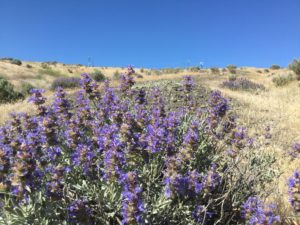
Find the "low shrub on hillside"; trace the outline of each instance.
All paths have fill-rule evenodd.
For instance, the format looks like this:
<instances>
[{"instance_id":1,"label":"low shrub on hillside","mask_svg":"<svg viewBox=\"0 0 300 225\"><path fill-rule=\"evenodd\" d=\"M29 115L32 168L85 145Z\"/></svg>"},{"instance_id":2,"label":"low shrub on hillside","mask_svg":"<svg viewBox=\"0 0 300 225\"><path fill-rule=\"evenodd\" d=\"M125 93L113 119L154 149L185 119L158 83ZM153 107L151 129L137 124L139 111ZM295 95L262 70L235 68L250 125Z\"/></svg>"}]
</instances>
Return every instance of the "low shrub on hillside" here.
<instances>
[{"instance_id":1,"label":"low shrub on hillside","mask_svg":"<svg viewBox=\"0 0 300 225\"><path fill-rule=\"evenodd\" d=\"M151 69L151 74L153 74L158 76L163 74L161 70L157 69Z\"/></svg>"},{"instance_id":2,"label":"low shrub on hillside","mask_svg":"<svg viewBox=\"0 0 300 225\"><path fill-rule=\"evenodd\" d=\"M258 84L252 81L245 78L238 78L234 80L229 80L225 81L220 85L223 87L224 87L228 88L232 90L243 90L247 91L258 90L265 90L265 88L262 84Z\"/></svg>"},{"instance_id":3,"label":"low shrub on hillside","mask_svg":"<svg viewBox=\"0 0 300 225\"><path fill-rule=\"evenodd\" d=\"M38 72L41 74L43 74L55 77L61 77L66 75L64 74L63 74L59 71L55 70L48 66L45 67L44 66L42 70L41 68Z\"/></svg>"},{"instance_id":4,"label":"low shrub on hillside","mask_svg":"<svg viewBox=\"0 0 300 225\"><path fill-rule=\"evenodd\" d=\"M22 61L17 59L14 59L10 61L10 63L16 65L21 66L22 65Z\"/></svg>"},{"instance_id":5,"label":"low shrub on hillside","mask_svg":"<svg viewBox=\"0 0 300 225\"><path fill-rule=\"evenodd\" d=\"M197 66L192 66L194 67L189 67L188 70L192 72L200 72L201 71L201 67Z\"/></svg>"},{"instance_id":6,"label":"low shrub on hillside","mask_svg":"<svg viewBox=\"0 0 300 225\"><path fill-rule=\"evenodd\" d=\"M53 81L51 85L51 89L54 90L58 88L58 87L65 88L75 88L80 86L80 79L75 77L68 78L62 77L63 78L58 78Z\"/></svg>"},{"instance_id":7,"label":"low shrub on hillside","mask_svg":"<svg viewBox=\"0 0 300 225\"><path fill-rule=\"evenodd\" d=\"M176 74L181 72L183 70L180 68L164 68L160 70L162 71L161 72L164 74Z\"/></svg>"},{"instance_id":8,"label":"low shrub on hillside","mask_svg":"<svg viewBox=\"0 0 300 225\"><path fill-rule=\"evenodd\" d=\"M245 224L254 220L259 216L259 224L273 224L280 219L275 214L273 206L269 211L258 196L263 199L269 194L268 185L275 177L272 165L275 161L274 156L256 150L254 141L247 134L245 129L237 125L235 119L229 113L229 101L218 91L211 92L204 98L199 98L199 93L205 89L194 83L192 77L186 76L181 84L172 81L163 89L154 87L135 89L131 68L128 73L123 75L119 89L113 88L106 81L103 93L98 90L98 84L85 74L81 77L81 90L71 97L61 88L57 89L53 103L45 105L46 100L41 90L33 90L30 100L36 107L37 113L31 116L24 114L12 114L12 120L0 128L1 178L1 214L0 221L6 224L148 224L156 225L163 224ZM170 100L174 96L181 96L175 104Z\"/></svg>"},{"instance_id":9,"label":"low shrub on hillside","mask_svg":"<svg viewBox=\"0 0 300 225\"><path fill-rule=\"evenodd\" d=\"M22 61L18 59L6 57L5 58L1 58L0 60L3 61L7 61L11 63L12 64L20 66L22 65Z\"/></svg>"},{"instance_id":10,"label":"low shrub on hillside","mask_svg":"<svg viewBox=\"0 0 300 225\"><path fill-rule=\"evenodd\" d=\"M29 82L22 81L21 83L20 92L24 95L22 96L26 96L31 93L30 92L30 91L35 88L32 84L28 83Z\"/></svg>"},{"instance_id":11,"label":"low shrub on hillside","mask_svg":"<svg viewBox=\"0 0 300 225\"><path fill-rule=\"evenodd\" d=\"M113 73L113 79L115 80L119 80L121 76L120 72L117 70Z\"/></svg>"},{"instance_id":12,"label":"low shrub on hillside","mask_svg":"<svg viewBox=\"0 0 300 225\"><path fill-rule=\"evenodd\" d=\"M0 103L8 103L13 102L20 99L24 98L24 96L20 93L14 90L14 86L6 79L2 77L0 77Z\"/></svg>"},{"instance_id":13,"label":"low shrub on hillside","mask_svg":"<svg viewBox=\"0 0 300 225\"><path fill-rule=\"evenodd\" d=\"M296 75L297 80L300 80L300 60L295 60L290 64L289 65L289 69L293 71Z\"/></svg>"},{"instance_id":14,"label":"low shrub on hillside","mask_svg":"<svg viewBox=\"0 0 300 225\"><path fill-rule=\"evenodd\" d=\"M291 74L287 75L279 75L273 78L272 81L275 85L275 86L279 87L280 86L284 86L288 84L294 80L294 76Z\"/></svg>"},{"instance_id":15,"label":"low shrub on hillside","mask_svg":"<svg viewBox=\"0 0 300 225\"><path fill-rule=\"evenodd\" d=\"M236 74L237 70L236 72L237 69L237 66L233 65L228 65L227 68L230 73L235 74Z\"/></svg>"},{"instance_id":16,"label":"low shrub on hillside","mask_svg":"<svg viewBox=\"0 0 300 225\"><path fill-rule=\"evenodd\" d=\"M29 64L26 64L26 68L31 69L33 66Z\"/></svg>"},{"instance_id":17,"label":"low shrub on hillside","mask_svg":"<svg viewBox=\"0 0 300 225\"><path fill-rule=\"evenodd\" d=\"M210 68L212 74L220 74L220 72L219 68L215 67L211 67L213 68Z\"/></svg>"},{"instance_id":18,"label":"low shrub on hillside","mask_svg":"<svg viewBox=\"0 0 300 225\"><path fill-rule=\"evenodd\" d=\"M281 68L279 67L281 66L277 65L273 64L275 65L271 65L270 69L277 70Z\"/></svg>"},{"instance_id":19,"label":"low shrub on hillside","mask_svg":"<svg viewBox=\"0 0 300 225\"><path fill-rule=\"evenodd\" d=\"M106 80L106 77L105 76L101 71L97 70L96 71L90 74L91 78L98 82L102 82Z\"/></svg>"},{"instance_id":20,"label":"low shrub on hillside","mask_svg":"<svg viewBox=\"0 0 300 225\"><path fill-rule=\"evenodd\" d=\"M228 76L228 80L231 81L235 81L237 79L237 75L233 74L231 74Z\"/></svg>"}]
</instances>

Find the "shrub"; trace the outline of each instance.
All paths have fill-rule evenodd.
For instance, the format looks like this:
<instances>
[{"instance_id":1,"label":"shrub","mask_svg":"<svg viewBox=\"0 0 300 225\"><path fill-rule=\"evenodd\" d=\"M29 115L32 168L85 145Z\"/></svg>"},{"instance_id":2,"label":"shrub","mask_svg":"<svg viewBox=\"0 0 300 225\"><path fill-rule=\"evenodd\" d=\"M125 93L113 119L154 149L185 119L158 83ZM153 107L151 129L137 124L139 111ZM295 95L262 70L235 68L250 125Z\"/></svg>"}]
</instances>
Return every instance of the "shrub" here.
<instances>
[{"instance_id":1,"label":"shrub","mask_svg":"<svg viewBox=\"0 0 300 225\"><path fill-rule=\"evenodd\" d=\"M295 60L290 64L289 65L289 69L293 71L296 75L297 80L300 80L300 60Z\"/></svg>"},{"instance_id":2,"label":"shrub","mask_svg":"<svg viewBox=\"0 0 300 225\"><path fill-rule=\"evenodd\" d=\"M275 85L275 86L280 87L278 86L283 86L288 84L294 80L294 78L292 74L288 74L290 75L285 76L287 75L280 75L273 78L272 81Z\"/></svg>"},{"instance_id":3,"label":"shrub","mask_svg":"<svg viewBox=\"0 0 300 225\"><path fill-rule=\"evenodd\" d=\"M182 71L182 69L180 68L163 68L165 69L161 69L161 73L166 74L176 74Z\"/></svg>"},{"instance_id":4,"label":"shrub","mask_svg":"<svg viewBox=\"0 0 300 225\"><path fill-rule=\"evenodd\" d=\"M157 69L151 69L151 74L158 75L156 76L162 75L162 71Z\"/></svg>"},{"instance_id":5,"label":"shrub","mask_svg":"<svg viewBox=\"0 0 300 225\"><path fill-rule=\"evenodd\" d=\"M20 87L22 95L25 96L31 93L29 92L36 87L33 86L33 85L27 82L23 82L25 81L21 82L21 87Z\"/></svg>"},{"instance_id":6,"label":"shrub","mask_svg":"<svg viewBox=\"0 0 300 225\"><path fill-rule=\"evenodd\" d=\"M238 79L225 81L220 85L223 87L230 88L228 89L235 90L243 90L247 91L258 90L265 90L265 88L262 84L258 84L251 81L245 78L236 78Z\"/></svg>"},{"instance_id":7,"label":"shrub","mask_svg":"<svg viewBox=\"0 0 300 225\"><path fill-rule=\"evenodd\" d=\"M80 79L78 78L73 77L71 78L58 78L53 81L51 85L51 89L54 90L58 88L58 87L67 88L75 88L80 86Z\"/></svg>"},{"instance_id":8,"label":"shrub","mask_svg":"<svg viewBox=\"0 0 300 225\"><path fill-rule=\"evenodd\" d=\"M274 65L271 65L270 69L276 70L280 69L280 66L278 65L272 64Z\"/></svg>"},{"instance_id":9,"label":"shrub","mask_svg":"<svg viewBox=\"0 0 300 225\"><path fill-rule=\"evenodd\" d=\"M46 62L42 62L44 63L41 63L41 67L44 69L49 69L50 67Z\"/></svg>"},{"instance_id":10,"label":"shrub","mask_svg":"<svg viewBox=\"0 0 300 225\"><path fill-rule=\"evenodd\" d=\"M25 66L29 69L31 69L33 66L29 64L28 64Z\"/></svg>"},{"instance_id":11,"label":"shrub","mask_svg":"<svg viewBox=\"0 0 300 225\"><path fill-rule=\"evenodd\" d=\"M211 67L213 68L210 68L212 74L220 74L220 72L219 68L215 67Z\"/></svg>"},{"instance_id":12,"label":"shrub","mask_svg":"<svg viewBox=\"0 0 300 225\"><path fill-rule=\"evenodd\" d=\"M233 65L228 65L227 68L230 73L235 74L236 74L236 72L237 66Z\"/></svg>"},{"instance_id":13,"label":"shrub","mask_svg":"<svg viewBox=\"0 0 300 225\"><path fill-rule=\"evenodd\" d=\"M238 77L234 74L230 74L232 75L229 75L228 80L231 81L235 81L237 78Z\"/></svg>"},{"instance_id":14,"label":"shrub","mask_svg":"<svg viewBox=\"0 0 300 225\"><path fill-rule=\"evenodd\" d=\"M106 77L105 76L101 71L97 70L96 71L90 74L91 78L98 82L102 82L106 80Z\"/></svg>"},{"instance_id":15,"label":"shrub","mask_svg":"<svg viewBox=\"0 0 300 225\"><path fill-rule=\"evenodd\" d=\"M188 70L190 70L192 72L200 72L201 70L202 69L198 66L193 66L195 67L189 67Z\"/></svg>"},{"instance_id":16,"label":"shrub","mask_svg":"<svg viewBox=\"0 0 300 225\"><path fill-rule=\"evenodd\" d=\"M245 129L238 127L233 118L228 115L229 103L219 91L209 93L205 102L199 96L199 91L205 89L196 85L190 77L186 77L178 89L174 90L174 83L168 83L165 90L154 87L146 89L133 89L130 74L125 74L123 81L129 89L112 89L107 82L101 97L96 83L86 74L81 81L82 89L76 93L76 98L70 98L63 89L57 89L53 103L44 105L46 99L42 96L42 91L34 89L29 100L36 106L37 113L30 116L26 114L14 114L11 121L0 128L1 178L1 214L0 221L4 224L168 224L246 224L249 220L265 213L263 224L273 214L264 211L263 202L255 198L259 204L253 205L251 196L257 196L260 190L261 197L265 197L269 191L267 184L274 179L272 165L275 161L274 156L256 150ZM174 106L169 98L178 94L184 94L186 98Z\"/></svg>"},{"instance_id":17,"label":"shrub","mask_svg":"<svg viewBox=\"0 0 300 225\"><path fill-rule=\"evenodd\" d=\"M9 81L2 77L0 77L0 103L6 103L13 102L24 97L21 93L15 91L14 88L14 87Z\"/></svg>"},{"instance_id":18,"label":"shrub","mask_svg":"<svg viewBox=\"0 0 300 225\"><path fill-rule=\"evenodd\" d=\"M44 66L42 70L41 68L38 72L41 74L44 74L49 75L55 77L59 77L66 76L59 71L55 70L54 70L50 67L47 65L45 68Z\"/></svg>"},{"instance_id":19,"label":"shrub","mask_svg":"<svg viewBox=\"0 0 300 225\"><path fill-rule=\"evenodd\" d=\"M48 61L43 63L46 63L44 64L56 66L58 63L57 61Z\"/></svg>"},{"instance_id":20,"label":"shrub","mask_svg":"<svg viewBox=\"0 0 300 225\"><path fill-rule=\"evenodd\" d=\"M268 69L264 69L264 72L269 73L269 70Z\"/></svg>"},{"instance_id":21,"label":"shrub","mask_svg":"<svg viewBox=\"0 0 300 225\"><path fill-rule=\"evenodd\" d=\"M139 78L143 78L143 75L139 74L136 74L136 77Z\"/></svg>"},{"instance_id":22,"label":"shrub","mask_svg":"<svg viewBox=\"0 0 300 225\"><path fill-rule=\"evenodd\" d=\"M143 73L144 73L144 68L141 68L140 72Z\"/></svg>"},{"instance_id":23,"label":"shrub","mask_svg":"<svg viewBox=\"0 0 300 225\"><path fill-rule=\"evenodd\" d=\"M9 62L12 64L14 64L20 66L22 65L22 61L17 59L14 59Z\"/></svg>"},{"instance_id":24,"label":"shrub","mask_svg":"<svg viewBox=\"0 0 300 225\"><path fill-rule=\"evenodd\" d=\"M113 79L115 80L119 80L121 76L118 70L116 70L113 74Z\"/></svg>"},{"instance_id":25,"label":"shrub","mask_svg":"<svg viewBox=\"0 0 300 225\"><path fill-rule=\"evenodd\" d=\"M261 74L263 72L261 70L257 70L256 72Z\"/></svg>"},{"instance_id":26,"label":"shrub","mask_svg":"<svg viewBox=\"0 0 300 225\"><path fill-rule=\"evenodd\" d=\"M72 73L74 72L70 69L68 69L69 74L70 73Z\"/></svg>"}]
</instances>

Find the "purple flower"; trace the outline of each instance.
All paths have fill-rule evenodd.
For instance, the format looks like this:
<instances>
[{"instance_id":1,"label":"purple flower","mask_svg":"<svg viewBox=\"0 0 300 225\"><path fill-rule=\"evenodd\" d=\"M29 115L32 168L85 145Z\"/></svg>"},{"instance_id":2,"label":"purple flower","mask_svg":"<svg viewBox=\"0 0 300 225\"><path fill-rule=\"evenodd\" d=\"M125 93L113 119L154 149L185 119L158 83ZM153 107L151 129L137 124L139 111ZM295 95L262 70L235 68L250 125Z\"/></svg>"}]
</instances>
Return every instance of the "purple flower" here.
<instances>
[{"instance_id":1,"label":"purple flower","mask_svg":"<svg viewBox=\"0 0 300 225\"><path fill-rule=\"evenodd\" d=\"M136 172L129 172L127 173L122 175L122 183L123 187L122 198L122 214L123 218L122 223L125 224L142 224L143 220L142 216L144 211L143 203L141 194L142 190L138 185L137 180L137 176Z\"/></svg>"},{"instance_id":2,"label":"purple flower","mask_svg":"<svg viewBox=\"0 0 300 225\"><path fill-rule=\"evenodd\" d=\"M182 77L184 78L182 84L184 88L184 91L187 93L191 92L192 90L195 85L195 84L193 80L192 76L187 76L189 75Z\"/></svg>"},{"instance_id":3,"label":"purple flower","mask_svg":"<svg viewBox=\"0 0 300 225\"><path fill-rule=\"evenodd\" d=\"M91 216L92 212L91 208L88 205L88 200L84 199L76 199L70 203L67 209L68 211L68 219L71 224L93 224L91 220Z\"/></svg>"},{"instance_id":4,"label":"purple flower","mask_svg":"<svg viewBox=\"0 0 300 225\"><path fill-rule=\"evenodd\" d=\"M288 154L290 155L292 159L293 159L297 158L300 152L300 142L296 142L292 147Z\"/></svg>"},{"instance_id":5,"label":"purple flower","mask_svg":"<svg viewBox=\"0 0 300 225\"><path fill-rule=\"evenodd\" d=\"M289 178L288 183L288 188L289 200L295 212L300 212L300 179L299 172L296 170L291 178Z\"/></svg>"},{"instance_id":6,"label":"purple flower","mask_svg":"<svg viewBox=\"0 0 300 225\"><path fill-rule=\"evenodd\" d=\"M276 207L274 204L268 205L270 206L265 206L259 198L255 197L249 197L247 201L244 203L242 211L242 217L246 220L247 224L254 225L266 224L269 225L275 224L280 221L280 217L274 213Z\"/></svg>"},{"instance_id":7,"label":"purple flower","mask_svg":"<svg viewBox=\"0 0 300 225\"><path fill-rule=\"evenodd\" d=\"M45 91L41 89L31 89L30 92L31 96L28 101L34 103L36 105L41 105L45 103L46 98L42 95Z\"/></svg>"},{"instance_id":8,"label":"purple flower","mask_svg":"<svg viewBox=\"0 0 300 225\"><path fill-rule=\"evenodd\" d=\"M81 74L82 78L80 82L82 88L85 92L89 98L90 99L92 100L99 97L100 95L98 90L98 86L96 82L92 80L90 76L87 74Z\"/></svg>"},{"instance_id":9,"label":"purple flower","mask_svg":"<svg viewBox=\"0 0 300 225\"><path fill-rule=\"evenodd\" d=\"M197 208L193 211L193 217L196 221L196 222L200 224L200 223L204 223L202 222L206 221L207 216L209 218L210 218L215 214L211 212L208 212L205 206L203 205L199 205L195 207Z\"/></svg>"}]
</instances>

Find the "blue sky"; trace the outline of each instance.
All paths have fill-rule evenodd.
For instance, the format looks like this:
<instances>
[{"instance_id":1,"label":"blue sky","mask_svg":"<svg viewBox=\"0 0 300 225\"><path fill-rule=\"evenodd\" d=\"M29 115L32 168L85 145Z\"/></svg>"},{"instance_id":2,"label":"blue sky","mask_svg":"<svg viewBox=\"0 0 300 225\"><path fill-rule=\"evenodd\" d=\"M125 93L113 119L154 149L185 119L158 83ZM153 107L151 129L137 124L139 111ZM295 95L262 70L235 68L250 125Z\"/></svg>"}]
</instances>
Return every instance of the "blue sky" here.
<instances>
[{"instance_id":1,"label":"blue sky","mask_svg":"<svg viewBox=\"0 0 300 225\"><path fill-rule=\"evenodd\" d=\"M272 64L287 66L290 61L295 58L300 58L300 0L105 0L4 0L0 0L0 57L15 57L23 60L42 61L58 61L66 63L76 63L87 64L90 56L95 65L104 66L124 66L130 64L140 67L180 67L198 65L202 61L205 67L218 66L222 67L231 64L242 66L268 67Z\"/></svg>"}]
</instances>

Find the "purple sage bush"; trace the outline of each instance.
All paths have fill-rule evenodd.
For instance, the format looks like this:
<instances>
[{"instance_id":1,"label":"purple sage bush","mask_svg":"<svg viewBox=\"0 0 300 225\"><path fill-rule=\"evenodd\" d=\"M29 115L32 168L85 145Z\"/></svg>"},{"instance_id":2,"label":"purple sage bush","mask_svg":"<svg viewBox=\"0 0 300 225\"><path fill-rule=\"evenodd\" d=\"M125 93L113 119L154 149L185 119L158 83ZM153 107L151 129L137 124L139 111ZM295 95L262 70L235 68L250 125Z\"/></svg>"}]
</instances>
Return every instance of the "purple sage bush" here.
<instances>
[{"instance_id":1,"label":"purple sage bush","mask_svg":"<svg viewBox=\"0 0 300 225\"><path fill-rule=\"evenodd\" d=\"M235 90L242 90L246 91L265 90L267 89L261 84L258 84L252 81L245 78L237 78L233 80L232 79L224 81L221 85L221 87L230 88L228 89Z\"/></svg>"},{"instance_id":2,"label":"purple sage bush","mask_svg":"<svg viewBox=\"0 0 300 225\"><path fill-rule=\"evenodd\" d=\"M22 113L11 114L11 119L0 128L0 222L6 224L217 224L274 224L280 219L272 214L266 216L273 219L268 223L252 222L253 212L248 210L249 197L258 195L263 199L269 192L267 184L271 182L276 175L272 169L272 165L275 161L274 157L255 150L255 143L247 134L246 129L237 125L235 118L229 114L229 101L218 91L210 92L206 98L199 97L199 87L190 76L186 76L181 84L171 82L164 87L146 87L135 88L132 75L134 71L130 65L127 73L121 76L121 88L111 88L107 80L101 92L98 84L86 74L82 74L81 89L73 96L68 95L61 86L57 87L53 103L47 104L42 90L32 89L29 100L36 108L36 114L30 115ZM181 96L176 102L170 101L172 95ZM262 207L260 201L257 211Z\"/></svg>"},{"instance_id":3,"label":"purple sage bush","mask_svg":"<svg viewBox=\"0 0 300 225\"><path fill-rule=\"evenodd\" d=\"M58 78L53 81L51 85L51 89L54 90L59 87L66 88L73 88L80 87L80 78L72 77L67 78L65 77L60 77L62 78Z\"/></svg>"}]
</instances>

